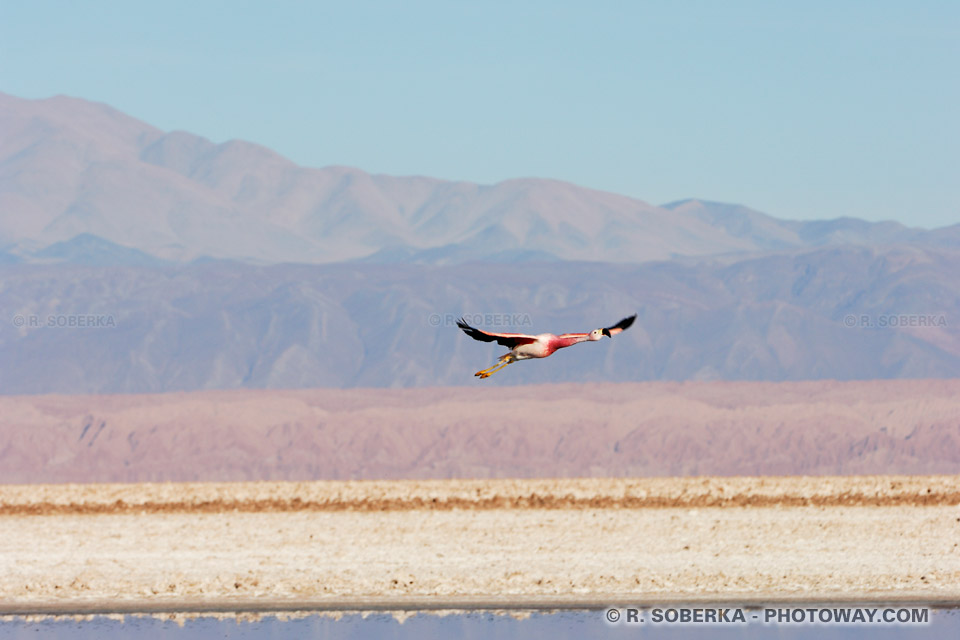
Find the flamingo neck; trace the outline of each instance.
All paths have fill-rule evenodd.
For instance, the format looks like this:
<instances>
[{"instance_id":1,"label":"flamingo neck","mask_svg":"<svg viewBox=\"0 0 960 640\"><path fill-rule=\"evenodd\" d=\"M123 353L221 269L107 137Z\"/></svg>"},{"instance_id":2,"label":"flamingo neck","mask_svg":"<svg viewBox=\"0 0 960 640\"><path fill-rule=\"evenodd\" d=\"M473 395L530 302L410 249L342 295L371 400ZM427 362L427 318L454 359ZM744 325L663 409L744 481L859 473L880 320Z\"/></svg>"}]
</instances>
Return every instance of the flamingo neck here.
<instances>
[{"instance_id":1,"label":"flamingo neck","mask_svg":"<svg viewBox=\"0 0 960 640\"><path fill-rule=\"evenodd\" d=\"M589 336L585 335L583 336L578 336L563 338L559 337L555 339L554 344L557 349L566 347L582 342L587 341Z\"/></svg>"}]
</instances>

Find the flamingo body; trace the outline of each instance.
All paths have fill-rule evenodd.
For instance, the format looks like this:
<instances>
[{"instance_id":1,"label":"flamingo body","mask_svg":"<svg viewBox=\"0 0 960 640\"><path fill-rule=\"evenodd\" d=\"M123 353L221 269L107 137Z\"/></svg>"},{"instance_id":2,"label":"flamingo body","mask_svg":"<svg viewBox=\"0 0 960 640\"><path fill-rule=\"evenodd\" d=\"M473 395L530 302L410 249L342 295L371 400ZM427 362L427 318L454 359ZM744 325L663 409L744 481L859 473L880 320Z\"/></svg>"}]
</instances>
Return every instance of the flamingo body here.
<instances>
[{"instance_id":1,"label":"flamingo body","mask_svg":"<svg viewBox=\"0 0 960 640\"><path fill-rule=\"evenodd\" d=\"M456 323L465 333L476 340L497 343L510 349L508 353L498 359L498 363L487 369L479 371L474 375L485 379L514 361L548 357L558 350L583 342L600 340L603 336L610 337L620 333L631 326L637 315L633 315L608 328L596 329L589 333L568 333L557 335L546 333L534 335L511 333L496 333L483 331L469 326L462 318Z\"/></svg>"}]
</instances>

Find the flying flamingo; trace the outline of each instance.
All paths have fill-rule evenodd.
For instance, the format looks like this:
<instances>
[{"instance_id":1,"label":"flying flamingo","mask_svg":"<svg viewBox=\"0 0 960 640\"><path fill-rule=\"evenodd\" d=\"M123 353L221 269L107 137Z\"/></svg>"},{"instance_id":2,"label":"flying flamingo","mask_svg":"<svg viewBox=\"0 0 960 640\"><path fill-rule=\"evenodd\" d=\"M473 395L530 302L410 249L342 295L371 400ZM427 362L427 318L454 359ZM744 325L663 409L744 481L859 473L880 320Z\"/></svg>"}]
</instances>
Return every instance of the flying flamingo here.
<instances>
[{"instance_id":1,"label":"flying flamingo","mask_svg":"<svg viewBox=\"0 0 960 640\"><path fill-rule=\"evenodd\" d=\"M457 324L467 335L479 341L497 343L510 349L510 352L500 357L498 363L485 370L478 371L475 375L482 379L490 376L515 361L533 358L546 358L559 349L583 342L601 340L603 336L610 337L620 333L630 327L636 318L635 314L608 328L598 328L589 333L566 333L559 336L547 333L536 335L531 335L512 333L494 333L482 331L469 326L462 317Z\"/></svg>"}]
</instances>

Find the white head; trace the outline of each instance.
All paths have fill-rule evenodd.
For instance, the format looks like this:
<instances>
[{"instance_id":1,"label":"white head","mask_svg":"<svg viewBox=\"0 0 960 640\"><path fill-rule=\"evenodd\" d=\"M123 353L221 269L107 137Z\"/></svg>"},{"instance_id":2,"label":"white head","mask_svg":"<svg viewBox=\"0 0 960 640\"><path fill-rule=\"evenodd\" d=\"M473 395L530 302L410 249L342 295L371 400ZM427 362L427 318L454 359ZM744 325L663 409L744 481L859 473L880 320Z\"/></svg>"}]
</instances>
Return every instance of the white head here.
<instances>
[{"instance_id":1,"label":"white head","mask_svg":"<svg viewBox=\"0 0 960 640\"><path fill-rule=\"evenodd\" d=\"M589 334L588 341L596 341L601 340L605 336L610 337L609 332L605 329L595 329Z\"/></svg>"}]
</instances>

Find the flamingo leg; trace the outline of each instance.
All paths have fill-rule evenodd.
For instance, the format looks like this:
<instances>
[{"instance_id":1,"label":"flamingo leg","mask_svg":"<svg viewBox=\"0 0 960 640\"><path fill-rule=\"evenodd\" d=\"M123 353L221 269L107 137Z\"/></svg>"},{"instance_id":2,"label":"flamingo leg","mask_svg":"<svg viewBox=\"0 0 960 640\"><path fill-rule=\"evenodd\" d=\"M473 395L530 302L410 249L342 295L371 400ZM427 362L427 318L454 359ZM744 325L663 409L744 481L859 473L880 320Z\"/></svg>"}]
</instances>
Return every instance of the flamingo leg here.
<instances>
[{"instance_id":1,"label":"flamingo leg","mask_svg":"<svg viewBox=\"0 0 960 640\"><path fill-rule=\"evenodd\" d=\"M490 371L498 366L499 365L495 364L488 368L477 372L476 371L475 376L480 377L485 377Z\"/></svg>"},{"instance_id":2,"label":"flamingo leg","mask_svg":"<svg viewBox=\"0 0 960 640\"><path fill-rule=\"evenodd\" d=\"M482 379L489 377L503 368L510 362L506 361L501 363L496 366L489 369L482 373L479 377Z\"/></svg>"},{"instance_id":3,"label":"flamingo leg","mask_svg":"<svg viewBox=\"0 0 960 640\"><path fill-rule=\"evenodd\" d=\"M492 375L511 363L515 361L511 354L507 354L499 359L498 363L487 369L478 372L474 375L483 379Z\"/></svg>"}]
</instances>

